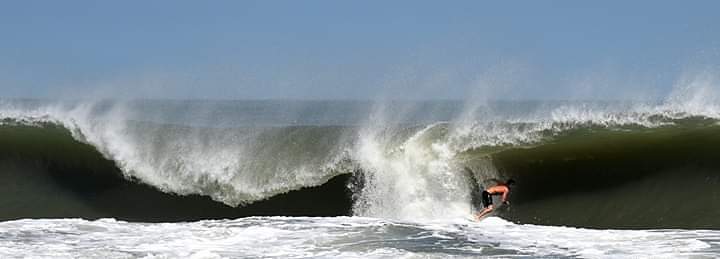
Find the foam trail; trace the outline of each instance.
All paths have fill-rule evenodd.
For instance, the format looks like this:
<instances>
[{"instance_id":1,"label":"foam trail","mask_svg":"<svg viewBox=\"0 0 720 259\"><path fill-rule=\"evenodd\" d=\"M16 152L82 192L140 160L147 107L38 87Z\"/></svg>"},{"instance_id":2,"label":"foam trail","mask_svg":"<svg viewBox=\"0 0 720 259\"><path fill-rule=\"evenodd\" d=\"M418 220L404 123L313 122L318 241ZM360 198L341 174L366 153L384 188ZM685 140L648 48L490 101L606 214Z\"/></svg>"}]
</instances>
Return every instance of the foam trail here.
<instances>
[{"instance_id":1,"label":"foam trail","mask_svg":"<svg viewBox=\"0 0 720 259\"><path fill-rule=\"evenodd\" d=\"M6 236L0 240L0 255L4 258L28 257L63 258L226 258L252 257L273 258L456 258L473 257L614 258L713 258L720 252L720 232L710 230L599 230L514 224L498 218L489 218L480 223L458 222L431 222L422 224L357 217L309 218L305 217L253 217L238 219L158 224L132 223L107 219L92 221L74 219L9 221L0 223L0 233Z\"/></svg>"}]
</instances>

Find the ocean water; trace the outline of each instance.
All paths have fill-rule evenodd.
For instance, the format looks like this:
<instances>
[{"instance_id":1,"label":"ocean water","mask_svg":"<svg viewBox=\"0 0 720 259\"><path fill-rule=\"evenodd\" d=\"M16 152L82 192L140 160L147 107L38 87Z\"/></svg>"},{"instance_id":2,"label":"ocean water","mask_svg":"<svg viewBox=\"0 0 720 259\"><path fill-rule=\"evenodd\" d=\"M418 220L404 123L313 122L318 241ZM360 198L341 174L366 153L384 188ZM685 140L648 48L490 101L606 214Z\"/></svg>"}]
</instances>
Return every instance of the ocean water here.
<instances>
[{"instance_id":1,"label":"ocean water","mask_svg":"<svg viewBox=\"0 0 720 259\"><path fill-rule=\"evenodd\" d=\"M488 218L479 223L466 220L417 222L397 221L360 217L250 217L230 220L210 220L181 223L133 223L108 219L92 221L77 219L57 219L19 220L0 223L0 255L4 258L301 258L448 258L458 257L539 258L677 258L681 257L715 258L720 250L720 232L707 230L602 230L515 224L496 217Z\"/></svg>"},{"instance_id":2,"label":"ocean water","mask_svg":"<svg viewBox=\"0 0 720 259\"><path fill-rule=\"evenodd\" d=\"M307 101L27 100L0 100L0 258L108 258L379 257L609 257L717 257L720 222L720 152L720 97L711 84L677 89L664 100L649 102L625 101ZM497 180L516 179L510 198L512 205L500 207L492 216L478 223L469 219L478 206L478 191Z\"/></svg>"}]
</instances>

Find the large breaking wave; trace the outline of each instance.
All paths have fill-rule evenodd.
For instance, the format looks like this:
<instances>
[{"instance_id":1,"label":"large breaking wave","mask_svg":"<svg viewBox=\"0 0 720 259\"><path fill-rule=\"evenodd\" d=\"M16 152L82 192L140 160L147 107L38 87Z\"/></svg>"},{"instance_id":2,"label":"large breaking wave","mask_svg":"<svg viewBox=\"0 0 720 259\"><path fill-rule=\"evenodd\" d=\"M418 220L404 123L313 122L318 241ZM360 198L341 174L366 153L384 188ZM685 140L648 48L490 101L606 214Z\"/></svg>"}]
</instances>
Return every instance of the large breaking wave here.
<instances>
[{"instance_id":1,"label":"large breaking wave","mask_svg":"<svg viewBox=\"0 0 720 259\"><path fill-rule=\"evenodd\" d=\"M14 207L3 218L68 216L104 217L109 216L141 220L186 219L258 215L333 215L348 214L396 219L434 219L444 217L466 217L473 209L473 191L495 178L514 177L520 184L512 195L513 205L499 211L505 217L522 222L600 227L692 227L717 228L720 193L716 189L719 165L715 149L720 143L718 96L710 79L683 83L664 102L488 102L473 106L460 102L369 103L359 102L223 102L109 101L93 102L5 101L1 108L0 162L7 181L3 200ZM199 196L206 196L221 203L207 201ZM190 210L209 213L186 213Z\"/></svg>"}]
</instances>

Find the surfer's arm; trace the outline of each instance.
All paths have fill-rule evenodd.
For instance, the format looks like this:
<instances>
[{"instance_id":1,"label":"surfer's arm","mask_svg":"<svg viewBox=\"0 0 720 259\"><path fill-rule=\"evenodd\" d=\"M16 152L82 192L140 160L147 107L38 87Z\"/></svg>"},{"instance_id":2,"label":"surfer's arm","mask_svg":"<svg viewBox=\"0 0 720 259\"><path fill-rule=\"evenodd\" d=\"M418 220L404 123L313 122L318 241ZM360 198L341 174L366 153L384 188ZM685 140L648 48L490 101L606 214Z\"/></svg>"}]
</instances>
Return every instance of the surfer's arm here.
<instances>
[{"instance_id":1,"label":"surfer's arm","mask_svg":"<svg viewBox=\"0 0 720 259\"><path fill-rule=\"evenodd\" d=\"M502 202L508 204L510 203L507 200L509 193L509 191L505 191L504 193L503 191L502 198Z\"/></svg>"}]
</instances>

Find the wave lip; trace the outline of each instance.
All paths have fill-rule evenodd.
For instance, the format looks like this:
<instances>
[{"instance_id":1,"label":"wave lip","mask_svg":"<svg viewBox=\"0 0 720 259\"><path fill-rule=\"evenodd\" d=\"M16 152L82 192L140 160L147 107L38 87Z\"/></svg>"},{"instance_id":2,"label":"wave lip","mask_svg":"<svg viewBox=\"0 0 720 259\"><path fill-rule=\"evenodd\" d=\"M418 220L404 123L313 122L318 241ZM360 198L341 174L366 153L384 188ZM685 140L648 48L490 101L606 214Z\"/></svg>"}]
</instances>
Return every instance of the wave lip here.
<instances>
[{"instance_id":1,"label":"wave lip","mask_svg":"<svg viewBox=\"0 0 720 259\"><path fill-rule=\"evenodd\" d=\"M323 184L315 187L307 187L281 194L241 207L231 207L196 194L182 196L161 191L136 179L128 178L117 165L115 161L107 159L94 146L77 141L67 129L57 124L39 122L31 125L6 121L5 125L0 125L0 197L0 201L6 209L0 211L0 219L78 217L89 219L108 217L144 222L173 221L182 221L219 218L231 218L256 215L303 215L326 216L349 215L351 200L346 187L350 175L334 177Z\"/></svg>"},{"instance_id":2,"label":"wave lip","mask_svg":"<svg viewBox=\"0 0 720 259\"><path fill-rule=\"evenodd\" d=\"M96 104L42 104L37 107L7 108L0 110L5 126L10 124L42 127L49 126L65 128L76 141L91 145L104 157L114 162L125 177L137 180L166 192L183 195L196 194L205 195L231 206L244 205L304 187L319 186L335 176L350 172L343 168L345 135L346 126L311 126L305 125L281 127L269 126L217 127L159 123L135 120L143 111L134 110L126 104L116 104L111 102ZM177 111L170 109L165 116L178 118Z\"/></svg>"}]
</instances>

